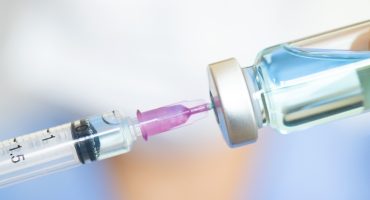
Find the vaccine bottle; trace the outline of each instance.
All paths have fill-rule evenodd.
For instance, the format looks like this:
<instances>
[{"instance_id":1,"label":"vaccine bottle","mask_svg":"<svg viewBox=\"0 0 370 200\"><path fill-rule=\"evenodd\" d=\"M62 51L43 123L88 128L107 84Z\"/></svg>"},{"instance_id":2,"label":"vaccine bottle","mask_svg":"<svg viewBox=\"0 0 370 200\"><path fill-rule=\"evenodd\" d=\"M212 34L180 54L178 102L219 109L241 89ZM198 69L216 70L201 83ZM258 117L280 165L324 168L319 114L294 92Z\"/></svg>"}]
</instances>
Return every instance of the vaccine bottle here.
<instances>
[{"instance_id":1,"label":"vaccine bottle","mask_svg":"<svg viewBox=\"0 0 370 200\"><path fill-rule=\"evenodd\" d=\"M235 147L256 141L259 129L265 126L269 126L284 134L360 114L369 111L370 107L370 20L301 39L276 45L262 50L258 55L254 64L249 67L240 67L236 59L232 58L209 65L210 96L213 102L218 123L229 146Z\"/></svg>"}]
</instances>

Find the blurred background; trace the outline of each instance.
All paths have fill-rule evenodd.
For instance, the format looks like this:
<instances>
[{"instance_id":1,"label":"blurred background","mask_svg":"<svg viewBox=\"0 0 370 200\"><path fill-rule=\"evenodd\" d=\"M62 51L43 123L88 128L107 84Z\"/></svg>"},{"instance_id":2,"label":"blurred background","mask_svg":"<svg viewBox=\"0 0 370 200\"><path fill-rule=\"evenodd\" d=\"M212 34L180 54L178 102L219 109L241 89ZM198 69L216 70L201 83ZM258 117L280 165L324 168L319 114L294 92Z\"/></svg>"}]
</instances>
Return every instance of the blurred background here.
<instances>
[{"instance_id":1,"label":"blurred background","mask_svg":"<svg viewBox=\"0 0 370 200\"><path fill-rule=\"evenodd\" d=\"M292 0L242 0L173 1L169 0L111 0L99 1L77 0L54 1L50 0L0 0L0 136L1 140L75 120L90 115L117 109L128 115L134 115L137 108L144 110L188 99L208 99L208 85L206 66L210 63L234 56L245 66L251 65L257 53L265 47L364 20L370 18L370 0L339 1L333 0L296 1ZM105 161L73 169L16 185L0 190L0 199L87 199L91 200L106 199L152 200L159 199L257 199L261 200L312 199L370 199L370 165L370 133L369 114L336 122L288 135L281 135L270 129L263 129L256 144L230 150L223 140L212 113L210 117L191 126L152 138L149 142L139 141L130 153Z\"/></svg>"}]
</instances>

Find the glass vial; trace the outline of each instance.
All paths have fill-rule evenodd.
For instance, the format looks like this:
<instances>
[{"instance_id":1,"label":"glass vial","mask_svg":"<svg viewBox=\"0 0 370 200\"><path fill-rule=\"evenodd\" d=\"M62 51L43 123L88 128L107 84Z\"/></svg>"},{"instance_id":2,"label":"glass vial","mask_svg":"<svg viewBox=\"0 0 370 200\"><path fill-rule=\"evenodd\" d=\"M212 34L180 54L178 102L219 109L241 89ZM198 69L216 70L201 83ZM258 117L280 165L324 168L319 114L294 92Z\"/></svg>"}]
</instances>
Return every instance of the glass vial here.
<instances>
[{"instance_id":1,"label":"glass vial","mask_svg":"<svg viewBox=\"0 0 370 200\"><path fill-rule=\"evenodd\" d=\"M263 50L259 54L253 66L241 68L235 59L230 59L209 65L210 86L211 98L214 102L217 118L225 138L229 145L233 147L256 141L258 133L258 129L264 126L270 126L282 133L287 133L363 113L370 109L370 20L302 39L277 45Z\"/></svg>"}]
</instances>

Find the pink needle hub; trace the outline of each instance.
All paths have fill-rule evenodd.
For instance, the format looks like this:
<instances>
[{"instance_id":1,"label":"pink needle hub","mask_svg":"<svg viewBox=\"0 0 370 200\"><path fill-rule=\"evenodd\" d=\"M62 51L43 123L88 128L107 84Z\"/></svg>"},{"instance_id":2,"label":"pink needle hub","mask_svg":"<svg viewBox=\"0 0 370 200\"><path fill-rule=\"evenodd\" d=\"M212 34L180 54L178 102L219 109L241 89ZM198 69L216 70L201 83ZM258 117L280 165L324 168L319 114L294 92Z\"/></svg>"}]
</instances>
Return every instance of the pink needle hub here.
<instances>
[{"instance_id":1,"label":"pink needle hub","mask_svg":"<svg viewBox=\"0 0 370 200\"><path fill-rule=\"evenodd\" d=\"M158 108L151 110L143 112L137 111L137 117L142 134L144 139L147 140L151 136L164 132L193 123L193 122L206 116L209 110L212 109L212 105L203 101L186 101L179 103L175 104Z\"/></svg>"}]
</instances>

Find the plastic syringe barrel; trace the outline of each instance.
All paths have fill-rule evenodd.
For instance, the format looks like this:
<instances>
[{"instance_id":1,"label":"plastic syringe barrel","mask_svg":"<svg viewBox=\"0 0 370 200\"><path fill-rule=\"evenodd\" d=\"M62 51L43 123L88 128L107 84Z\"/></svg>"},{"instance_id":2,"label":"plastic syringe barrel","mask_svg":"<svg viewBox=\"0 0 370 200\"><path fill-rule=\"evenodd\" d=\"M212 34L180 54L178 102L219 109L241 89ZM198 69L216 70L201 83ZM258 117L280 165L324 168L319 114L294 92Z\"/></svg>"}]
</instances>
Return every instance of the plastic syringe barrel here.
<instances>
[{"instance_id":1,"label":"plastic syringe barrel","mask_svg":"<svg viewBox=\"0 0 370 200\"><path fill-rule=\"evenodd\" d=\"M0 142L0 187L6 186L37 177L90 162L104 159L124 153L129 151L132 144L136 138L133 122L128 118L122 119L118 113L114 111L106 114L91 117L26 135Z\"/></svg>"},{"instance_id":2,"label":"plastic syringe barrel","mask_svg":"<svg viewBox=\"0 0 370 200\"><path fill-rule=\"evenodd\" d=\"M150 136L190 124L196 120L206 116L208 110L212 109L211 105L202 101L197 100L195 101L187 101L146 111L142 113L138 111L138 119L132 119L128 117L121 118L118 112L114 111L101 115L91 117L63 125L0 142L0 187L6 186L61 170L94 161L101 160L125 153L130 151L132 145L138 136L144 136L145 139Z\"/></svg>"}]
</instances>

